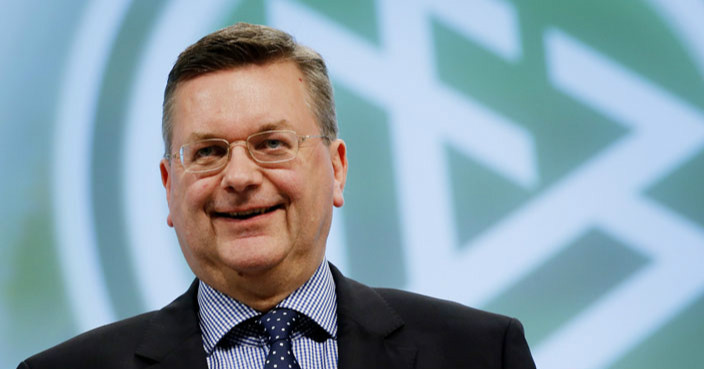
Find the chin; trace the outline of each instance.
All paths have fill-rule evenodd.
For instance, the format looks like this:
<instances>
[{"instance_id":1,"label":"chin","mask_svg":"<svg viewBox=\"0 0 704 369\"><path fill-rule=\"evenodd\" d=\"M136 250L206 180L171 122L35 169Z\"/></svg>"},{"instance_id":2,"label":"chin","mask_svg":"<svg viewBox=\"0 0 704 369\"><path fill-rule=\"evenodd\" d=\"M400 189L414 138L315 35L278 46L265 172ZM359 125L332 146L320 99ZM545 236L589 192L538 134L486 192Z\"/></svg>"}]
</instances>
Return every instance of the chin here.
<instances>
[{"instance_id":1,"label":"chin","mask_svg":"<svg viewBox=\"0 0 704 369\"><path fill-rule=\"evenodd\" d=\"M280 248L272 248L271 245L263 244L250 243L247 245L240 245L235 248L226 248L221 255L221 261L230 268L241 274L258 274L274 268L283 262L286 256L285 250Z\"/></svg>"}]
</instances>

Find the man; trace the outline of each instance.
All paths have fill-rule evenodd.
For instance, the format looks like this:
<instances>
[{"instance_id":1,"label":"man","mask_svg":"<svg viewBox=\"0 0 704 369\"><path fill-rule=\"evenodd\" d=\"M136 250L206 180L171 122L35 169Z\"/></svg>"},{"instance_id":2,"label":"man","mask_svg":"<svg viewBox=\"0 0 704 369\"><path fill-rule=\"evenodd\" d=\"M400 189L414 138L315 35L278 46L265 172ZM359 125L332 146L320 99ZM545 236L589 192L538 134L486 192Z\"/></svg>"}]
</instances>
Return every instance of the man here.
<instances>
[{"instance_id":1,"label":"man","mask_svg":"<svg viewBox=\"0 0 704 369\"><path fill-rule=\"evenodd\" d=\"M93 330L24 361L19 368L462 368L535 368L519 321L469 308L457 304L390 289L372 289L346 278L325 260L325 245L331 223L333 206L342 206L348 164L345 143L338 138L331 86L323 59L313 51L295 43L289 35L272 28L241 23L206 36L181 54L168 77L164 100L163 127L166 155L159 165L169 207L167 223L175 229L183 254L198 279L185 294L163 309Z\"/></svg>"}]
</instances>

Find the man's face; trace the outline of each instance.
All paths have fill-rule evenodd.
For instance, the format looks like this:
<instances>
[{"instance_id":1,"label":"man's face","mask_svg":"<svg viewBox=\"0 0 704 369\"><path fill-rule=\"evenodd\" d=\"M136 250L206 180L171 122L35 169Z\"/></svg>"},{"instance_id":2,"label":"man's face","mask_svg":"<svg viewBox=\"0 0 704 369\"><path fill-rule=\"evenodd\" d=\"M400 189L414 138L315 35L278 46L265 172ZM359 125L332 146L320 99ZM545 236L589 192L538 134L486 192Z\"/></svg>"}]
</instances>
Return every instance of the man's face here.
<instances>
[{"instance_id":1,"label":"man's face","mask_svg":"<svg viewBox=\"0 0 704 369\"><path fill-rule=\"evenodd\" d=\"M274 271L283 276L312 272L322 260L331 222L333 205L342 207L347 165L345 147L341 140L335 140L329 145L321 138L311 138L302 143L297 156L292 161L270 165L259 165L252 159L244 145L233 145L230 161L221 172L207 175L185 172L178 159L161 161L161 170L169 207L168 223L175 228L182 250L191 268L199 278L214 286L231 284L232 279L255 276ZM283 129L296 131L300 135L319 135L320 131L313 114L305 102L305 84L302 74L292 62L276 62L260 66L253 65L207 74L180 84L174 95L172 152L176 152L181 145L205 138L224 138L231 142L246 139L249 135L266 130ZM253 215L251 211L263 211Z\"/></svg>"}]
</instances>

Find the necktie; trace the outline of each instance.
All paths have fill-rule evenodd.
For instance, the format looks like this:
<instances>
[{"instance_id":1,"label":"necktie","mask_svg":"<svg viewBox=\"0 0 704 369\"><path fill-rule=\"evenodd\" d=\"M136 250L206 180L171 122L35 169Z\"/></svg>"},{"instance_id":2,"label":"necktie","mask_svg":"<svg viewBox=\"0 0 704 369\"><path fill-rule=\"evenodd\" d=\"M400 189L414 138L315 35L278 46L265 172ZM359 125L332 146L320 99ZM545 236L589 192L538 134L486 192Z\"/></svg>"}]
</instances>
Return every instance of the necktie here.
<instances>
[{"instance_id":1,"label":"necktie","mask_svg":"<svg viewBox=\"0 0 704 369\"><path fill-rule=\"evenodd\" d=\"M269 353L266 358L264 369L301 369L293 354L290 334L299 314L291 309L275 308L260 317L259 322L264 328L269 337Z\"/></svg>"}]
</instances>

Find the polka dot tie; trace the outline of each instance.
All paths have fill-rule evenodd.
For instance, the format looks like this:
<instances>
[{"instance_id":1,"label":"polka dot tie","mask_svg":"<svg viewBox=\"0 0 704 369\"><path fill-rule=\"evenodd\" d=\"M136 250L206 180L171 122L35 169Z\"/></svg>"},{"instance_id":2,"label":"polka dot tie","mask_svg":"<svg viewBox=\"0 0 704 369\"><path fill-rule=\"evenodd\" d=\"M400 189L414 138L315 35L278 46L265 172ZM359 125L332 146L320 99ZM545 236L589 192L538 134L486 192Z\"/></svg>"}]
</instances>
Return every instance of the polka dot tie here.
<instances>
[{"instance_id":1,"label":"polka dot tie","mask_svg":"<svg viewBox=\"0 0 704 369\"><path fill-rule=\"evenodd\" d=\"M301 369L293 354L291 340L289 336L298 317L298 313L289 309L276 308L259 317L259 322L264 328L269 337L269 345L270 349L265 364L264 369Z\"/></svg>"}]
</instances>

